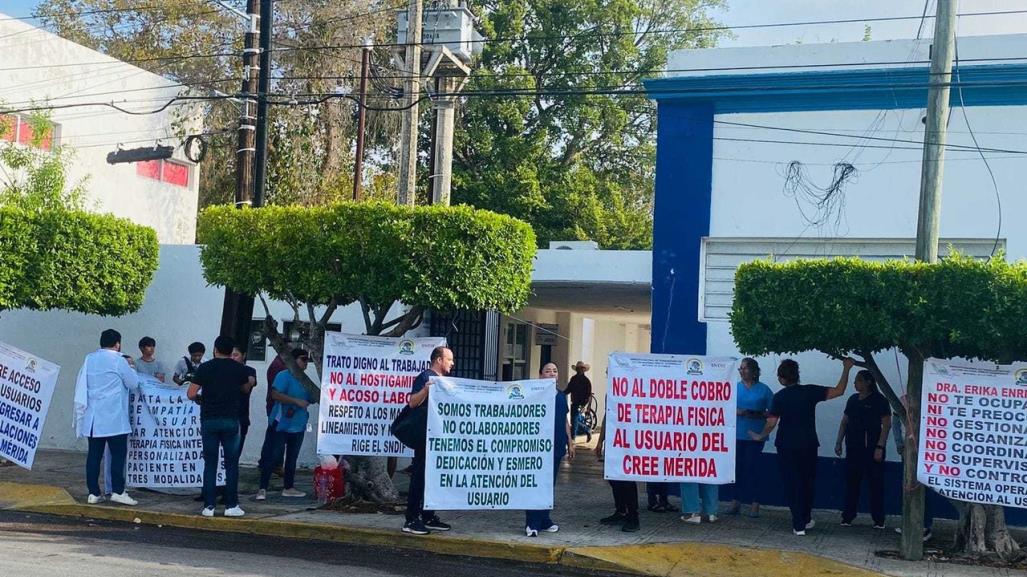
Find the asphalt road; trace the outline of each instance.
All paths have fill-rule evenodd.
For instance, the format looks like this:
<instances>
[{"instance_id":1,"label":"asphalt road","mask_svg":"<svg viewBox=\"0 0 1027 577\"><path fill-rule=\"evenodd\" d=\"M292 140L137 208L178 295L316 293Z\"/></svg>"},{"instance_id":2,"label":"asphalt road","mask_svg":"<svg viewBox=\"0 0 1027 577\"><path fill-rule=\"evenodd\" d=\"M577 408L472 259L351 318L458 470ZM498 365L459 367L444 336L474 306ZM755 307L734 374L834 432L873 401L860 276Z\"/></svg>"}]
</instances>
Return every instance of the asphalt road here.
<instances>
[{"instance_id":1,"label":"asphalt road","mask_svg":"<svg viewBox=\"0 0 1027 577\"><path fill-rule=\"evenodd\" d=\"M233 576L318 577L343 574L349 577L496 577L557 576L580 577L588 574L557 567L448 556L438 556L427 553L314 541L147 526L113 522L70 519L41 515L0 511L0 575L24 577L149 577L158 576L179 577Z\"/></svg>"}]
</instances>

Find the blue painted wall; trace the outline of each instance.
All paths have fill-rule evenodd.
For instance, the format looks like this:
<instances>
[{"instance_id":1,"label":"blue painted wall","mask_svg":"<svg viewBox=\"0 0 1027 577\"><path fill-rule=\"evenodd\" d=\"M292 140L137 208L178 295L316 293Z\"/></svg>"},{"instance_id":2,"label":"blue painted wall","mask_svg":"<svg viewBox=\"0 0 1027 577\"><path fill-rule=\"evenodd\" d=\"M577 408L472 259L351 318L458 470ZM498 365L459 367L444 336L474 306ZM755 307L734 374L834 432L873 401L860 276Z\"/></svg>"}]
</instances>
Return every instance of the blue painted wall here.
<instances>
[{"instance_id":1,"label":"blue painted wall","mask_svg":"<svg viewBox=\"0 0 1027 577\"><path fill-rule=\"evenodd\" d=\"M714 109L712 103L686 104L662 101L658 107L657 172L655 190L651 341L651 353L706 354L706 325L698 321L700 253L701 239L709 233L712 186L713 126Z\"/></svg>"}]
</instances>

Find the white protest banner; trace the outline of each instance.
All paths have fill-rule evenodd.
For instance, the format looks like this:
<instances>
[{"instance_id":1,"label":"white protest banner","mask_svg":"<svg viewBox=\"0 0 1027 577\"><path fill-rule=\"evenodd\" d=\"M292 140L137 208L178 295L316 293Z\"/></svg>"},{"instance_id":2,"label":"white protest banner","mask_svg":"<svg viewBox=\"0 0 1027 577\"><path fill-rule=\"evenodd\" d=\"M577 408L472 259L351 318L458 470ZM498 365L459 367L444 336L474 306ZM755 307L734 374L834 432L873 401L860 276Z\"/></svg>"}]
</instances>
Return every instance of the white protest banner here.
<instances>
[{"instance_id":1,"label":"white protest banner","mask_svg":"<svg viewBox=\"0 0 1027 577\"><path fill-rule=\"evenodd\" d=\"M918 481L947 497L963 501L1027 508L1027 364L1020 363L1010 366L928 359L924 365L917 475Z\"/></svg>"},{"instance_id":2,"label":"white protest banner","mask_svg":"<svg viewBox=\"0 0 1027 577\"><path fill-rule=\"evenodd\" d=\"M24 468L31 469L60 369L57 365L14 347L0 342L0 456Z\"/></svg>"},{"instance_id":3,"label":"white protest banner","mask_svg":"<svg viewBox=\"0 0 1027 577\"><path fill-rule=\"evenodd\" d=\"M159 488L188 487L202 487L204 466L200 416L200 405L186 397L186 388L167 385L147 375L139 374L140 389L130 393L129 407L132 432L129 437L126 470L126 485L133 487ZM224 485L225 481L223 450L219 456L217 484Z\"/></svg>"},{"instance_id":4,"label":"white protest banner","mask_svg":"<svg viewBox=\"0 0 1027 577\"><path fill-rule=\"evenodd\" d=\"M413 382L418 374L430 367L430 356L433 349L446 344L445 339L440 337L410 339L355 335L329 332L325 336L324 355L319 410L317 453L323 455L410 456L414 453L390 434L391 424L408 400Z\"/></svg>"},{"instance_id":5,"label":"white protest banner","mask_svg":"<svg viewBox=\"0 0 1027 577\"><path fill-rule=\"evenodd\" d=\"M551 379L495 382L439 377L434 377L429 395L425 493L425 509L435 510L515 509L540 510L553 508L555 381Z\"/></svg>"},{"instance_id":6,"label":"white protest banner","mask_svg":"<svg viewBox=\"0 0 1027 577\"><path fill-rule=\"evenodd\" d=\"M736 409L735 388L732 380L735 358L654 354L610 353L609 384L606 408L605 478L613 480L637 480L657 482L695 482L722 484L734 482Z\"/></svg>"}]
</instances>

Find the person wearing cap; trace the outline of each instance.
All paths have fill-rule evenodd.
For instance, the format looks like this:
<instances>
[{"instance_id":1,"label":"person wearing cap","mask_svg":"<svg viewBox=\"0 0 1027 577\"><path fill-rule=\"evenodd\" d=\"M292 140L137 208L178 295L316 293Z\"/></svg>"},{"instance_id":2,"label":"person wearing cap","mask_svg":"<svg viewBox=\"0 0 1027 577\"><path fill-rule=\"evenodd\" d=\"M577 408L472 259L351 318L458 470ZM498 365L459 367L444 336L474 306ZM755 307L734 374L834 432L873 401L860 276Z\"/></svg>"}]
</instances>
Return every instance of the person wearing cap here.
<instances>
[{"instance_id":1,"label":"person wearing cap","mask_svg":"<svg viewBox=\"0 0 1027 577\"><path fill-rule=\"evenodd\" d=\"M577 436L577 430L578 416L581 412L581 408L587 405L592 394L592 385L590 379L584 374L591 369L588 364L580 360L571 368L576 372L569 380L565 393L570 395L571 405L571 429L572 439ZM587 441L591 442L591 431L586 429Z\"/></svg>"},{"instance_id":2,"label":"person wearing cap","mask_svg":"<svg viewBox=\"0 0 1027 577\"><path fill-rule=\"evenodd\" d=\"M259 489L255 499L259 501L265 500L273 469L273 464L280 461L283 451L285 455L282 497L302 498L307 494L294 488L294 484L297 460L304 438L309 417L308 405L318 402L318 398L310 394L297 377L289 370L283 370L277 374L272 385L271 395L275 402L270 418L275 424L275 430L268 433L273 435L270 443L264 443L269 453L261 456L261 472ZM309 360L308 351L298 348L290 352L299 372L306 372Z\"/></svg>"}]
</instances>

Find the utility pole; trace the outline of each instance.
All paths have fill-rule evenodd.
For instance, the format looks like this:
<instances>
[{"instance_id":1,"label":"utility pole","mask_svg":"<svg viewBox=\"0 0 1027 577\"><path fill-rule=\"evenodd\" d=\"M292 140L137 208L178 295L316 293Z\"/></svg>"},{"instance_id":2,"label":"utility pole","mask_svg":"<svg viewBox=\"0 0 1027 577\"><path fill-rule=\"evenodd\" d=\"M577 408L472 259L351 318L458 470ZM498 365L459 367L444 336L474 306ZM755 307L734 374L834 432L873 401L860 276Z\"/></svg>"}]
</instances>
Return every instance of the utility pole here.
<instances>
[{"instance_id":1,"label":"utility pole","mask_svg":"<svg viewBox=\"0 0 1027 577\"><path fill-rule=\"evenodd\" d=\"M263 207L266 187L266 172L268 137L268 111L269 107L268 96L270 89L270 81L272 46L272 30L274 14L274 0L260 0L260 30L259 35L260 45L256 134L256 150L254 162L254 188L252 201L252 207Z\"/></svg>"},{"instance_id":2,"label":"utility pole","mask_svg":"<svg viewBox=\"0 0 1027 577\"><path fill-rule=\"evenodd\" d=\"M240 99L240 120L239 125L236 164L236 184L235 203L239 208L251 202L254 182L254 154L256 149L255 126L258 63L258 24L260 20L258 0L247 0L246 17L247 29L244 40L242 93ZM253 305L253 297L234 292L226 289L224 301L220 334L230 336L243 348L248 344L248 327ZM245 321L240 320L245 314Z\"/></svg>"},{"instance_id":3,"label":"utility pole","mask_svg":"<svg viewBox=\"0 0 1027 577\"><path fill-rule=\"evenodd\" d=\"M453 146L455 123L456 96L453 94L456 87L456 80L452 77L440 77L438 84L440 94L433 105L436 110L437 120L435 124L436 132L434 136L435 150L433 155L432 204L450 205L451 193Z\"/></svg>"},{"instance_id":4,"label":"utility pole","mask_svg":"<svg viewBox=\"0 0 1027 577\"><path fill-rule=\"evenodd\" d=\"M421 86L420 78L421 70L421 38L423 11L423 0L409 0L407 15L407 26L406 46L403 69L406 77L404 84L404 105L406 109L403 113L401 130L398 204L414 205L416 201L416 175L418 156L417 142L418 138L419 101Z\"/></svg>"},{"instance_id":5,"label":"utility pole","mask_svg":"<svg viewBox=\"0 0 1027 577\"><path fill-rule=\"evenodd\" d=\"M371 40L366 39L362 50L361 59L361 72L358 102L358 122L356 147L354 165L353 200L358 201L362 199L363 158L364 154L366 111L367 79L369 70L371 47Z\"/></svg>"},{"instance_id":6,"label":"utility pole","mask_svg":"<svg viewBox=\"0 0 1027 577\"><path fill-rule=\"evenodd\" d=\"M927 116L925 129L915 257L918 261L937 263L940 220L942 183L954 53L957 0L938 0L935 23L935 32L931 53ZM923 542L922 538L925 500L925 488L916 481L920 427L920 408L922 392L923 355L916 351L903 351L909 360L908 407L908 431L903 459L904 487L901 551L902 557L908 560L920 560L923 556Z\"/></svg>"}]
</instances>

